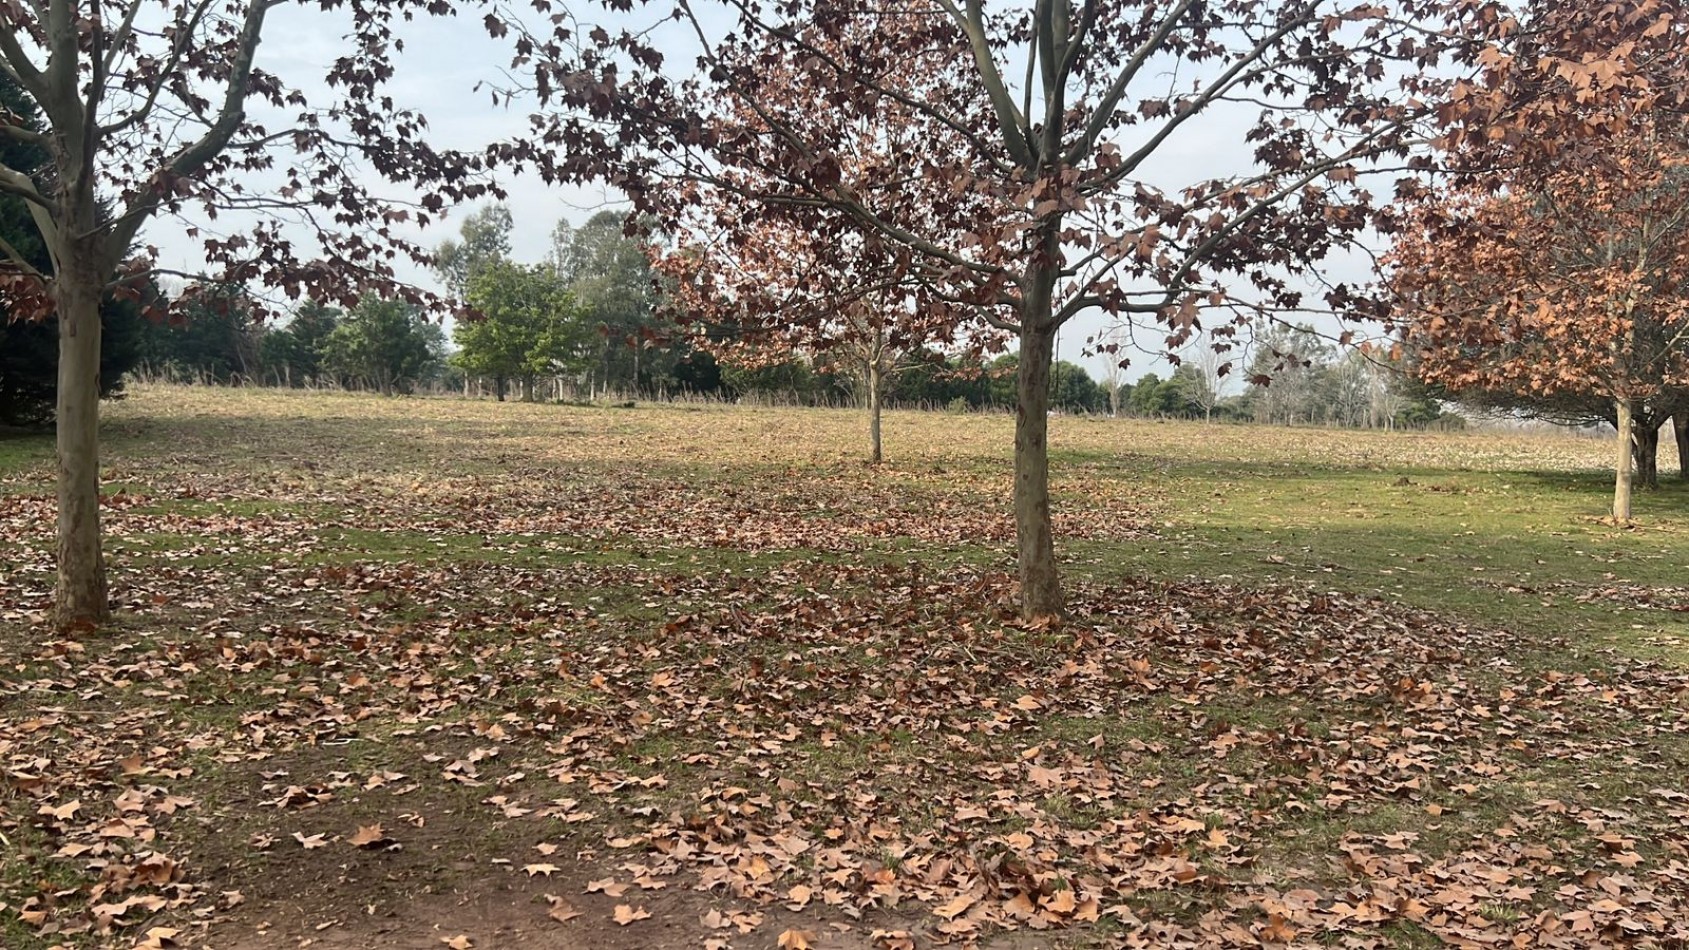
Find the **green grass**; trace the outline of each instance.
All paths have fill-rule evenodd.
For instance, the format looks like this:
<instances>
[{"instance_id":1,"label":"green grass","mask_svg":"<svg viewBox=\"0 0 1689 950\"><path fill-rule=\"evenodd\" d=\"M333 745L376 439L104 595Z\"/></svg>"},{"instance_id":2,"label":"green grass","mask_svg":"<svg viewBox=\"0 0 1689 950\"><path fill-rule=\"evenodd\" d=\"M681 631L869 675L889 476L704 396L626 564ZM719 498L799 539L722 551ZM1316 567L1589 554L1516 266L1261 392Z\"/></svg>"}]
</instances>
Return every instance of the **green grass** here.
<instances>
[{"instance_id":1,"label":"green grass","mask_svg":"<svg viewBox=\"0 0 1689 950\"><path fill-rule=\"evenodd\" d=\"M1297 583L1323 589L1369 594L1503 628L1614 646L1636 655L1689 661L1689 611L1640 608L1625 597L1602 598L1595 595L1628 587L1684 589L1683 563L1689 563L1689 487L1673 480L1638 496L1636 524L1622 529L1599 517L1611 487L1598 473L1496 472L1405 467L1378 472L1309 466L1301 472L1263 475L1245 461L1234 470L1213 466L1173 466L1160 482L1163 498L1154 510L1160 536L1148 543L1074 539L1061 546L1078 572L1099 576L1200 577L1256 584ZM1120 476L1144 478L1150 473L1141 469ZM1677 601L1689 607L1689 591Z\"/></svg>"}]
</instances>

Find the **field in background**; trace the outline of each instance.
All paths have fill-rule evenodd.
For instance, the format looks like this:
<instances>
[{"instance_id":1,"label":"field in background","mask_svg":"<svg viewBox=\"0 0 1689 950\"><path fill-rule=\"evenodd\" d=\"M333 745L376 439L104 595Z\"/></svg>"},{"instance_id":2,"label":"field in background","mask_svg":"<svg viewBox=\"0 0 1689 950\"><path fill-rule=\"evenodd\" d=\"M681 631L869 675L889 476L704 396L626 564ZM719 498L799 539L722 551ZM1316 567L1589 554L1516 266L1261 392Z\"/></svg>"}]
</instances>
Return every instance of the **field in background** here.
<instances>
[{"instance_id":1,"label":"field in background","mask_svg":"<svg viewBox=\"0 0 1689 950\"><path fill-rule=\"evenodd\" d=\"M594 408L148 386L107 410L110 562L122 619L110 635L61 643L40 624L51 586L51 442L0 440L0 565L0 751L11 780L0 796L0 945L137 941L154 925L215 946L269 946L283 934L331 946L525 940L531 946L769 946L790 931L819 946L887 947L1050 930L1024 946L1141 940L1153 945L1357 940L1408 947L1468 935L1570 942L1683 939L1689 818L1681 804L1689 627L1689 498L1664 447L1665 490L1639 496L1635 527L1606 523L1608 443L1547 435L1384 433L1065 418L1051 422L1059 549L1075 592L1075 620L1056 631L1013 620L1010 416L888 413L884 467L861 465L866 422L852 411L685 407Z\"/></svg>"}]
</instances>

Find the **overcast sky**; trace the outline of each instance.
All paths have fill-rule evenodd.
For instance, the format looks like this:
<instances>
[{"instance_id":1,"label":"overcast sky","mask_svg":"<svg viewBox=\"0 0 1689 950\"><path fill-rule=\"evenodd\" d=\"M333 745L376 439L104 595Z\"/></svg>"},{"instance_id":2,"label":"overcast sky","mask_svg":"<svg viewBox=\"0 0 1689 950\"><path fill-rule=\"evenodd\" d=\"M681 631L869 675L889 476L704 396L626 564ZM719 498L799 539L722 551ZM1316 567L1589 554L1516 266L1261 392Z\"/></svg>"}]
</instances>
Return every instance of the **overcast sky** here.
<instances>
[{"instance_id":1,"label":"overcast sky","mask_svg":"<svg viewBox=\"0 0 1689 950\"><path fill-rule=\"evenodd\" d=\"M501 83L510 55L507 43L490 39L479 22L449 18L419 21L408 26L396 76L387 88L401 108L413 108L425 115L439 145L475 150L489 142L521 135L526 130L528 109L520 102L511 107L495 104L487 83ZM259 65L313 96L324 90L317 80L346 46L350 23L344 16L289 5L277 8L259 53ZM1198 180L1245 170L1240 131L1254 118L1254 110L1231 106L1188 126L1148 163L1143 177L1171 190ZM514 221L513 250L515 259L537 263L548 255L551 231L561 217L577 225L599 209L617 206L620 196L603 188L549 187L531 177L500 175ZM161 249L164 266L192 271L202 264L196 242L185 236L180 222L160 219L143 236ZM1105 356L1082 357L1086 337L1106 332L1111 324L1101 313L1078 316L1062 332L1058 357L1084 364L1097 379L1104 375ZM408 235L429 247L456 235L459 224L475 207L455 208L446 219L424 230L412 229ZM669 28L661 34L671 69L688 69L696 54L687 35ZM1149 370L1164 376L1170 371L1166 362L1135 352L1127 377L1134 380ZM1331 272L1338 280L1365 280L1369 269L1357 258L1334 263ZM422 287L439 288L435 276L425 270L406 265L399 276ZM373 192L395 196L408 194L371 174L367 179Z\"/></svg>"}]
</instances>

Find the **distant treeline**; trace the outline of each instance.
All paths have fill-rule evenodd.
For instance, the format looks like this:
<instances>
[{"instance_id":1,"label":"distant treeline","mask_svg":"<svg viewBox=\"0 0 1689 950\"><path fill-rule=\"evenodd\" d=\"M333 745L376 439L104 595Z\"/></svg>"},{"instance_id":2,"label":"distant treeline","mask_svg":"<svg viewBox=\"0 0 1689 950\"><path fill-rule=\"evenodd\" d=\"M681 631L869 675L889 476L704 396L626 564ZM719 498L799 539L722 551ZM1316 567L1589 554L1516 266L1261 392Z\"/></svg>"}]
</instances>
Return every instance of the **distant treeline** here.
<instances>
[{"instance_id":1,"label":"distant treeline","mask_svg":"<svg viewBox=\"0 0 1689 950\"><path fill-rule=\"evenodd\" d=\"M347 312L309 303L283 324L254 321L243 308L209 300L179 327L144 324L136 336L138 371L154 377L185 382L493 395L485 379L467 375L448 353L441 325L401 303L369 300ZM1058 361L1051 375L1053 407L1059 412L1158 418L1384 428L1462 425L1462 421L1396 371L1329 344L1305 328L1276 331L1260 340L1248 365L1219 376L1217 362L1186 361L1165 379L1152 373L1114 390L1072 361ZM850 405L859 399L857 375L821 361L802 358L754 369L725 365L677 337L655 344L645 339L642 358L597 359L543 379L535 394L540 399L624 398L629 399L712 398L803 405ZM901 407L971 411L1009 410L1015 406L1015 353L985 360L927 350L911 356L888 383L888 404ZM1249 384L1230 394L1228 381L1270 376L1268 385Z\"/></svg>"}]
</instances>

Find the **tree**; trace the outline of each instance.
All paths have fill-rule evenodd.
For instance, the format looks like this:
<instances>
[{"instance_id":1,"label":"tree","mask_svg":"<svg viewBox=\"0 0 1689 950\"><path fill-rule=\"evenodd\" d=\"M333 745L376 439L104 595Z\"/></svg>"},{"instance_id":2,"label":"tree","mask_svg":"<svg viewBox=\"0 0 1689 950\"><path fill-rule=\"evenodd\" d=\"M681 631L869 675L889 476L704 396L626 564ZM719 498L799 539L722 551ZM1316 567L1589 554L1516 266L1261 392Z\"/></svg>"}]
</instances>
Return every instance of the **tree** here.
<instances>
[{"instance_id":1,"label":"tree","mask_svg":"<svg viewBox=\"0 0 1689 950\"><path fill-rule=\"evenodd\" d=\"M1172 1L1112 4L1058 0L988 6L981 0L940 0L930 15L823 0L732 0L728 25L682 3L675 12L699 37L701 69L682 80L662 74L663 58L630 28L583 46L571 21L567 36L526 37L535 88L561 110L539 120L548 148L525 153L549 175L613 181L664 227L725 192L753 202L758 211L719 222L728 235L777 215L822 247L849 252L853 235L874 234L906 262L919 302L963 307L974 325L1018 337L1015 508L1022 609L1027 617L1054 617L1064 610L1050 515L1047 412L1054 339L1061 326L1088 309L1161 324L1176 347L1204 328L1204 309L1246 297L1259 308L1299 307L1303 296L1287 279L1361 236L1371 219L1366 174L1379 158L1405 154L1436 90L1419 72L1500 15L1486 4L1401 0L1382 4ZM883 165L853 165L833 124L840 115L869 122L892 108L912 118L930 143ZM1200 125L1205 135L1236 127L1244 170L1206 175L1187 163L1190 177L1163 188L1147 171ZM925 182L949 188L952 203L991 207L983 226L956 233L957 214L924 217L907 192ZM1170 73L1192 81L1169 92Z\"/></svg>"},{"instance_id":2,"label":"tree","mask_svg":"<svg viewBox=\"0 0 1689 950\"><path fill-rule=\"evenodd\" d=\"M434 251L434 269L450 291L460 299L466 297L475 278L487 267L508 261L511 250L510 235L514 225L510 210L501 202L482 207L473 213L460 226L460 240L447 240L440 243Z\"/></svg>"},{"instance_id":3,"label":"tree","mask_svg":"<svg viewBox=\"0 0 1689 950\"><path fill-rule=\"evenodd\" d=\"M810 229L813 220L778 203L768 208L758 196L782 189L779 171L736 166L726 187L711 188L691 205L690 181L671 184L669 204L679 206L677 248L664 260L693 322L729 330L718 336L717 357L749 362L799 353L840 366L869 412L869 462L883 461L881 409L888 386L924 347L950 347L967 315L965 308L927 293L903 245L870 228L847 228L821 234ZM946 181L916 176L892 177L905 156L924 149L961 149L967 145L953 130L923 122L916 110L890 99L871 112L836 107L818 87L755 103L733 100L717 117L723 132L757 135L777 129L801 130L806 141L828 141L842 189L894 191L897 220L923 223L951 243L989 223L987 203L960 199ZM875 79L913 96L966 89L967 74L954 62L928 53L886 62ZM805 31L805 41L824 55L847 56L859 30L885 28L871 19L845 22L836 36L819 27ZM760 59L756 65L765 83L801 90L804 77L796 61ZM994 347L995 339L981 339L975 349ZM916 22L908 15L893 22Z\"/></svg>"},{"instance_id":4,"label":"tree","mask_svg":"<svg viewBox=\"0 0 1689 950\"><path fill-rule=\"evenodd\" d=\"M1129 407L1135 415L1146 417L1163 417L1175 411L1178 403L1177 389L1172 380L1161 380L1155 373L1147 373L1132 387L1128 402Z\"/></svg>"},{"instance_id":5,"label":"tree","mask_svg":"<svg viewBox=\"0 0 1689 950\"><path fill-rule=\"evenodd\" d=\"M246 288L236 285L189 285L173 302L173 320L148 324L142 332L141 361L151 372L158 372L184 382L224 383L257 377L264 334L258 315L258 303Z\"/></svg>"},{"instance_id":6,"label":"tree","mask_svg":"<svg viewBox=\"0 0 1689 950\"><path fill-rule=\"evenodd\" d=\"M1249 378L1253 393L1252 405L1257 422L1286 425L1314 423L1328 419L1330 368L1335 358L1334 348L1317 334L1311 326L1275 324L1257 338L1259 345L1249 367Z\"/></svg>"},{"instance_id":7,"label":"tree","mask_svg":"<svg viewBox=\"0 0 1689 950\"><path fill-rule=\"evenodd\" d=\"M1422 377L1455 392L1516 392L1546 399L1599 397L1611 405L1616 432L1613 518L1630 519L1639 409L1676 398L1673 392L1689 384L1689 204L1681 199L1689 179L1689 35L1689 22L1677 5L1642 2L1604 6L1543 4L1524 33L1492 64L1490 100L1517 101L1516 120L1449 140L1459 159L1488 167L1505 157L1505 175L1457 178L1435 191L1416 196L1408 228L1392 252L1392 281L1407 321L1405 333ZM1641 438L1654 441L1664 416L1654 415Z\"/></svg>"},{"instance_id":8,"label":"tree","mask_svg":"<svg viewBox=\"0 0 1689 950\"><path fill-rule=\"evenodd\" d=\"M599 211L577 229L560 220L553 233L553 264L591 323L596 325L599 342L595 370L604 389L620 388L637 394L675 377L676 367L692 352L675 325L659 313L658 280L651 263L652 242L628 233L629 218L624 211Z\"/></svg>"},{"instance_id":9,"label":"tree","mask_svg":"<svg viewBox=\"0 0 1689 950\"><path fill-rule=\"evenodd\" d=\"M324 363L328 339L338 325L343 315L341 309L308 299L297 308L285 326L271 330L262 337L260 348L260 358L266 372L272 374L279 384L298 386L322 382L325 374Z\"/></svg>"},{"instance_id":10,"label":"tree","mask_svg":"<svg viewBox=\"0 0 1689 950\"><path fill-rule=\"evenodd\" d=\"M479 268L469 284L468 301L477 309L480 318L458 322L454 335L460 348L456 361L467 373L495 378L498 396L502 401L504 379L521 380L525 402L535 400L535 380L540 376L579 371L587 361L588 335L583 314L553 268L494 262Z\"/></svg>"},{"instance_id":11,"label":"tree","mask_svg":"<svg viewBox=\"0 0 1689 950\"><path fill-rule=\"evenodd\" d=\"M1103 387L1099 386L1082 366L1068 361L1059 361L1052 365L1052 384L1051 405L1068 412L1087 413L1103 410L1107 404L1107 395Z\"/></svg>"},{"instance_id":12,"label":"tree","mask_svg":"<svg viewBox=\"0 0 1689 950\"><path fill-rule=\"evenodd\" d=\"M1115 417L1120 414L1122 402L1122 387L1129 387L1125 379L1127 366L1124 358L1118 355L1126 340L1118 327L1106 333L1098 349L1100 353L1106 357L1103 382L1106 389L1110 416Z\"/></svg>"},{"instance_id":13,"label":"tree","mask_svg":"<svg viewBox=\"0 0 1689 950\"><path fill-rule=\"evenodd\" d=\"M731 242L721 242L708 232L708 222L730 213L731 205L701 210L682 233L676 250L665 256L660 265L675 287L675 303L690 324L705 329L694 338L722 361L753 370L799 358L838 368L868 412L869 463L883 462L882 413L887 391L925 350L948 343L955 332L954 307L924 319L912 310L921 305L896 272L897 262L886 257L883 243L854 234L854 253L844 255L815 247L807 235L774 218L737 234Z\"/></svg>"},{"instance_id":14,"label":"tree","mask_svg":"<svg viewBox=\"0 0 1689 950\"><path fill-rule=\"evenodd\" d=\"M444 336L439 326L425 318L416 306L404 300L384 299L371 295L359 302L327 336L324 347L324 365L345 379L371 387L385 395L407 392L444 360Z\"/></svg>"},{"instance_id":15,"label":"tree","mask_svg":"<svg viewBox=\"0 0 1689 950\"><path fill-rule=\"evenodd\" d=\"M144 224L159 216L192 211L223 218L216 237L187 222L183 232L202 241L210 281L265 284L295 297L314 287L348 298L359 287L393 283L392 260L406 255L422 263L427 255L395 234L395 223L427 220L449 201L487 194L482 158L428 148L420 115L396 109L381 87L393 73L394 23L452 10L444 0L322 0L304 5L349 21L357 37L314 83L316 101L257 64L258 49L276 3L217 0L178 4L157 0L120 0L86 4L71 0L37 0L0 7L0 71L41 109L42 128L7 122L0 131L7 140L44 149L52 160L46 175L0 164L0 192L23 200L56 266L45 273L15 247L0 246L10 266L0 290L12 315L41 321L56 313L59 326L57 620L64 627L99 624L109 611L99 525L98 383L102 343L99 303L113 285L132 298L155 268L151 250L130 251ZM387 177L429 189L418 207L372 196L357 174L366 164ZM242 180L260 171L280 183L273 189L249 192ZM274 107L277 120L260 123L248 114L249 101ZM313 244L324 251L319 259L308 258Z\"/></svg>"},{"instance_id":16,"label":"tree","mask_svg":"<svg viewBox=\"0 0 1689 950\"><path fill-rule=\"evenodd\" d=\"M1230 364L1227 356L1211 347L1204 347L1196 354L1195 358L1187 363L1181 363L1181 367L1190 365L1192 374L1192 384L1188 395L1192 403L1201 409L1205 421L1212 421L1213 412L1223 398L1230 371Z\"/></svg>"},{"instance_id":17,"label":"tree","mask_svg":"<svg viewBox=\"0 0 1689 950\"><path fill-rule=\"evenodd\" d=\"M31 426L47 423L53 418L57 386L57 321L29 321L13 319L9 313L0 322L0 425ZM131 302L114 301L109 295L102 301L100 313L106 344L102 349L99 379L99 398L107 398L121 391L124 376L139 360L138 340L141 329L140 309ZM10 245L19 256L40 273L52 273L52 260L30 214L28 203L23 198L0 191L0 241ZM38 143L0 136L0 166L16 169L32 178L48 174L52 156ZM39 134L43 123L38 108L4 72L0 72L0 106L26 131Z\"/></svg>"}]
</instances>

